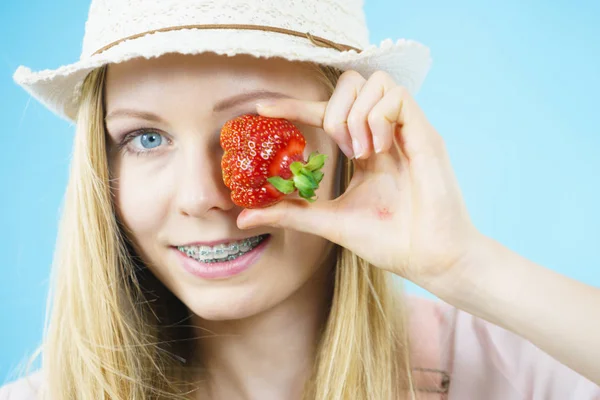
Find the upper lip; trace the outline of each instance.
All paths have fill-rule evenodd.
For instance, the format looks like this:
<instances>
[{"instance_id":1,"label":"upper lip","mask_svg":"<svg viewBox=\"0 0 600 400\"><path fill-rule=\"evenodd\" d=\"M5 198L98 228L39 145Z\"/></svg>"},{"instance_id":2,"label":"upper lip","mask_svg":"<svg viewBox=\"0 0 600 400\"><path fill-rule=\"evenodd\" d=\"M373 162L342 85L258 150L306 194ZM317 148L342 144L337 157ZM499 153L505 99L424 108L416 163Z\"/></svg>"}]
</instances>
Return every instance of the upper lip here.
<instances>
[{"instance_id":1,"label":"upper lip","mask_svg":"<svg viewBox=\"0 0 600 400\"><path fill-rule=\"evenodd\" d=\"M184 246L188 247L189 246L216 246L216 245L239 241L250 238L251 237L258 236L260 235L250 235L252 236L248 236L239 238L229 238L216 240L212 241L202 242L192 242L184 244L178 245L177 246L177 247Z\"/></svg>"}]
</instances>

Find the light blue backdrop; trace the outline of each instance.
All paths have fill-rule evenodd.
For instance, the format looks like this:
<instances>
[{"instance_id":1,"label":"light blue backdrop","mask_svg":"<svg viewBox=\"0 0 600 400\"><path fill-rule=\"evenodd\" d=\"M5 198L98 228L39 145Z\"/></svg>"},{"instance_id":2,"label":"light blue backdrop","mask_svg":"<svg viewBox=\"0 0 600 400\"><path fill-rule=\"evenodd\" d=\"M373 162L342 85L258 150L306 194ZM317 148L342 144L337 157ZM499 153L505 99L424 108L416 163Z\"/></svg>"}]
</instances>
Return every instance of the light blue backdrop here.
<instances>
[{"instance_id":1,"label":"light blue backdrop","mask_svg":"<svg viewBox=\"0 0 600 400\"><path fill-rule=\"evenodd\" d=\"M437 0L367 0L366 11L374 44L388 37L414 38L430 46L435 63L417 99L445 139L472 217L479 229L536 262L593 285L600 286L600 223L599 198L600 100L600 2L556 0L455 1ZM12 82L12 72L21 64L37 69L52 68L78 60L88 5L84 0L26 1L0 1L0 119L2 123L0 169L2 192L0 199L0 271L0 384L8 380L20 360L34 349L41 339L49 274L60 203L66 183L73 128L40 106ZM410 284L411 291L429 295Z\"/></svg>"}]
</instances>

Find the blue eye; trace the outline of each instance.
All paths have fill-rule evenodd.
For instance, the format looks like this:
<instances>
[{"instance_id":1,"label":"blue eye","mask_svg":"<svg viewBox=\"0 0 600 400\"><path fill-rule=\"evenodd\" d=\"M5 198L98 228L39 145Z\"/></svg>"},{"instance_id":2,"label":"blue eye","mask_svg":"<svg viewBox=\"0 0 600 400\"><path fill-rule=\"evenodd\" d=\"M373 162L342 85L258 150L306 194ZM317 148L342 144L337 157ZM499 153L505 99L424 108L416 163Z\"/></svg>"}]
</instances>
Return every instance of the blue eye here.
<instances>
[{"instance_id":1,"label":"blue eye","mask_svg":"<svg viewBox=\"0 0 600 400\"><path fill-rule=\"evenodd\" d=\"M151 129L142 129L128 134L127 133L118 145L118 149L122 150L126 153L130 152L139 155L151 154L156 151L160 151L159 147L163 144L163 139L167 139L168 144L168 139L163 134Z\"/></svg>"},{"instance_id":2,"label":"blue eye","mask_svg":"<svg viewBox=\"0 0 600 400\"><path fill-rule=\"evenodd\" d=\"M161 145L162 141L162 137L159 133L153 132L147 132L149 133L144 133L136 137L135 139L140 138L140 143L143 149L152 149L157 147Z\"/></svg>"}]
</instances>

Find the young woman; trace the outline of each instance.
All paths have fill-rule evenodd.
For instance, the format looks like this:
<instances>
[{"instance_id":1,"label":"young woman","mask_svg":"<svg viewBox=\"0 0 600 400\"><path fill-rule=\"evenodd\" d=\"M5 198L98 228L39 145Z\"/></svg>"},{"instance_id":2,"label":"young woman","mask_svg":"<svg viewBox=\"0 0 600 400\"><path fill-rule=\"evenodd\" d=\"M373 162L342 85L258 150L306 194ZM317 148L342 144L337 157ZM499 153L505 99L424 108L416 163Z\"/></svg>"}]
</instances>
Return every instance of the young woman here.
<instances>
[{"instance_id":1,"label":"young woman","mask_svg":"<svg viewBox=\"0 0 600 400\"><path fill-rule=\"evenodd\" d=\"M54 262L51 313L42 349L42 370L0 389L0 398L98 399L600 399L600 326L588 313L600 307L600 291L536 265L482 234L470 221L442 139L412 97L430 66L427 48L409 40L366 48L364 18L359 2L334 0L313 2L205 1L183 2L92 1L81 61L54 71L18 70L15 79L52 111L77 123L72 165ZM328 156L314 204L293 195L267 208L245 209L233 203L221 169L220 130L227 121L244 114L287 119L299 127L307 141L306 155L316 150ZM393 277L407 278L444 300L437 303L404 295ZM217 262L217 250L230 252L228 261ZM209 249L203 256L192 250L198 245Z\"/></svg>"}]
</instances>

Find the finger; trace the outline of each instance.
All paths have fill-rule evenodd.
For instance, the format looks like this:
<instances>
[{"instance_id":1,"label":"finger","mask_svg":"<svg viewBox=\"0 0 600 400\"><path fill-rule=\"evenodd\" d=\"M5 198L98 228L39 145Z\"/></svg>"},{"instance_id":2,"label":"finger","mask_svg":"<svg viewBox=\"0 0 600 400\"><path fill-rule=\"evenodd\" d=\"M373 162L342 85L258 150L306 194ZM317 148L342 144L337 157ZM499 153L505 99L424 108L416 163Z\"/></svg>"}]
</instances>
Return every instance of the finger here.
<instances>
[{"instance_id":1,"label":"finger","mask_svg":"<svg viewBox=\"0 0 600 400\"><path fill-rule=\"evenodd\" d=\"M349 134L344 134L342 130L332 131L324 128L324 117L329 103L294 99L279 99L267 105L257 104L257 112L261 115L274 118L283 118L322 129L333 139L348 158L353 158L351 143Z\"/></svg>"},{"instance_id":2,"label":"finger","mask_svg":"<svg viewBox=\"0 0 600 400\"><path fill-rule=\"evenodd\" d=\"M425 114L406 88L399 86L392 90L391 96L395 97L395 100L390 99L390 103L396 103L396 106L399 110L396 120L399 129L395 129L399 134L398 142L405 156L410 160L421 155L439 157L445 155L445 144L442 137L429 122ZM396 114L392 107L387 107L388 111L387 118L391 118Z\"/></svg>"},{"instance_id":3,"label":"finger","mask_svg":"<svg viewBox=\"0 0 600 400\"><path fill-rule=\"evenodd\" d=\"M324 117L328 101L310 101L291 98L278 99L260 102L256 104L258 113L263 116L275 118L283 118L322 129Z\"/></svg>"},{"instance_id":4,"label":"finger","mask_svg":"<svg viewBox=\"0 0 600 400\"><path fill-rule=\"evenodd\" d=\"M397 86L386 92L382 99L372 108L368 116L368 123L373 136L374 150L378 153L390 151L392 145L400 113L400 103L399 99L402 88Z\"/></svg>"},{"instance_id":5,"label":"finger","mask_svg":"<svg viewBox=\"0 0 600 400\"><path fill-rule=\"evenodd\" d=\"M351 138L347 123L348 116L360 90L366 81L358 72L350 70L343 73L338 80L336 87L329 101L321 102L292 99L276 99L272 101L257 103L257 111L260 115L277 118L283 118L321 128L333 139L348 158L354 158Z\"/></svg>"},{"instance_id":6,"label":"finger","mask_svg":"<svg viewBox=\"0 0 600 400\"><path fill-rule=\"evenodd\" d=\"M324 119L324 130L338 142L343 151L349 158L353 158L357 156L352 139L348 123L348 118L359 93L366 82L366 79L356 71L350 70L344 72L339 78L335 89L328 103Z\"/></svg>"},{"instance_id":7,"label":"finger","mask_svg":"<svg viewBox=\"0 0 600 400\"><path fill-rule=\"evenodd\" d=\"M354 151L357 158L368 158L372 152L374 144L373 139L379 139L379 135L373 136L376 134L371 131L368 121L368 116L374 106L381 100L385 93L397 85L388 74L382 71L377 71L371 75L361 89L356 100L353 105L348 117L348 126L352 140Z\"/></svg>"},{"instance_id":8,"label":"finger","mask_svg":"<svg viewBox=\"0 0 600 400\"><path fill-rule=\"evenodd\" d=\"M318 235L332 241L340 240L335 235L335 228L337 225L330 220L335 213L330 210L331 206L331 202L327 201L318 201L312 204L303 199L285 199L280 202L272 206L259 209L245 209L239 215L237 221L238 228L243 229L248 229L259 226L268 226L294 230Z\"/></svg>"}]
</instances>

